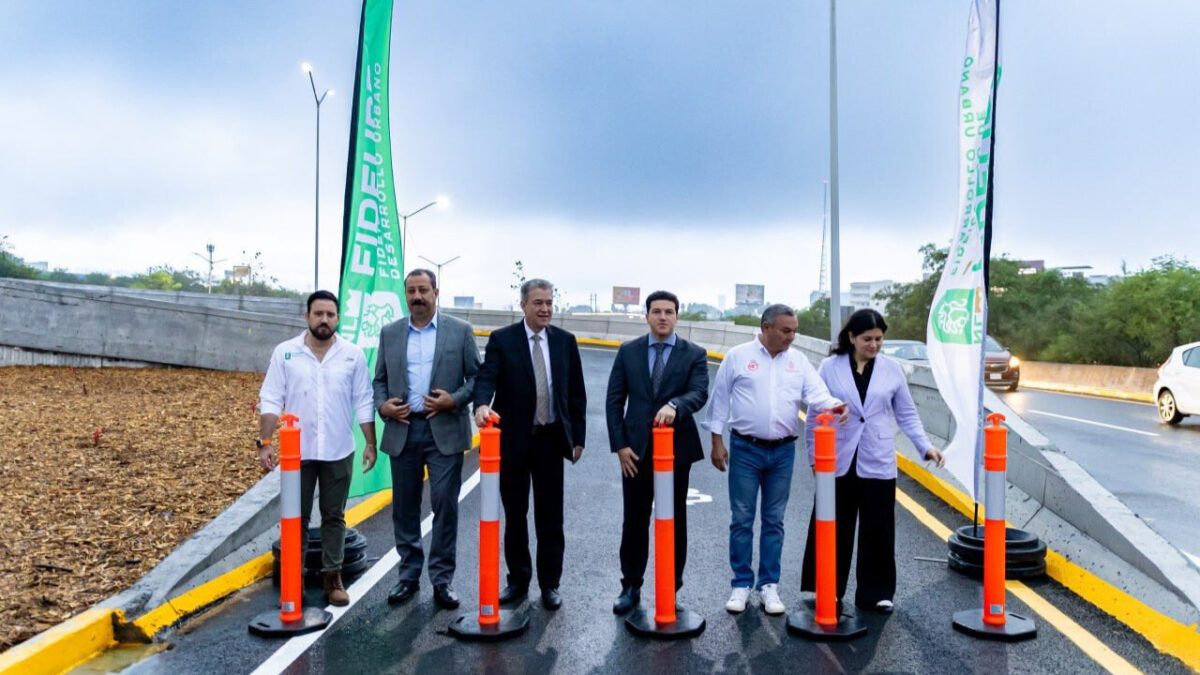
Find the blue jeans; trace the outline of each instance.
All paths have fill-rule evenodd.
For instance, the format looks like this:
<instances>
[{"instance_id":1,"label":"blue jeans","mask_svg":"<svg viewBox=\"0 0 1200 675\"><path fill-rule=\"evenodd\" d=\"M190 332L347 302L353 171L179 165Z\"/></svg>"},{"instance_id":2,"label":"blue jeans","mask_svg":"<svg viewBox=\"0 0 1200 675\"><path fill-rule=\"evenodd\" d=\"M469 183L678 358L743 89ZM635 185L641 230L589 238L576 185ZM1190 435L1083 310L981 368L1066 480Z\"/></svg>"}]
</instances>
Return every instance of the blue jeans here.
<instances>
[{"instance_id":1,"label":"blue jeans","mask_svg":"<svg viewBox=\"0 0 1200 675\"><path fill-rule=\"evenodd\" d=\"M730 562L733 575L731 587L761 587L762 585L778 583L781 571L781 557L784 534L784 517L789 497L795 457L795 442L767 449L733 436L730 443L729 487L731 510L731 519L729 545ZM752 564L753 558L753 532L760 487L762 494L762 512L759 545L759 565L756 585Z\"/></svg>"}]
</instances>

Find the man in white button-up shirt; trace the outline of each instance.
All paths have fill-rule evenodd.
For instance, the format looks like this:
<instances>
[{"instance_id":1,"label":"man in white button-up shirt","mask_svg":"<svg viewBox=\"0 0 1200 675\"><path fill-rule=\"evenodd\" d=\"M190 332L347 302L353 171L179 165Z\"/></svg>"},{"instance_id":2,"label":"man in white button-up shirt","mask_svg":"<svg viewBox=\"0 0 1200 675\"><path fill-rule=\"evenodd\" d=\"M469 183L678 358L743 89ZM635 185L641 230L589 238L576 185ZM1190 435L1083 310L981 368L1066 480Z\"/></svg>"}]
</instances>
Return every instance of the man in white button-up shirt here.
<instances>
[{"instance_id":1,"label":"man in white button-up shirt","mask_svg":"<svg viewBox=\"0 0 1200 675\"><path fill-rule=\"evenodd\" d=\"M744 611L752 591L756 586L768 614L781 614L787 610L778 595L784 529L783 522L790 491L801 403L805 401L812 410L829 410L844 416L847 405L832 396L803 353L790 349L798 324L794 311L784 304L768 306L762 316L760 336L729 351L719 368L709 403L708 427L712 435L712 463L721 471L729 470L729 486L732 517L729 546L733 590L725 609L733 613ZM753 567L753 530L759 490L763 491L757 581ZM731 435L730 452L725 449L723 434L728 429Z\"/></svg>"},{"instance_id":2,"label":"man in white button-up shirt","mask_svg":"<svg viewBox=\"0 0 1200 675\"><path fill-rule=\"evenodd\" d=\"M301 453L301 516L302 550L306 550L308 527L315 487L320 484L322 567L325 595L330 604L344 606L350 602L340 575L343 558L345 528L344 511L351 480L354 452L353 422L359 423L367 443L363 456L363 472L372 469L376 456L375 415L371 382L366 357L358 346L337 337L338 299L329 291L317 291L308 297L306 319L309 330L275 347L260 393L260 414L259 461L265 470L272 470L279 458L270 445L281 413L285 410L299 417Z\"/></svg>"}]
</instances>

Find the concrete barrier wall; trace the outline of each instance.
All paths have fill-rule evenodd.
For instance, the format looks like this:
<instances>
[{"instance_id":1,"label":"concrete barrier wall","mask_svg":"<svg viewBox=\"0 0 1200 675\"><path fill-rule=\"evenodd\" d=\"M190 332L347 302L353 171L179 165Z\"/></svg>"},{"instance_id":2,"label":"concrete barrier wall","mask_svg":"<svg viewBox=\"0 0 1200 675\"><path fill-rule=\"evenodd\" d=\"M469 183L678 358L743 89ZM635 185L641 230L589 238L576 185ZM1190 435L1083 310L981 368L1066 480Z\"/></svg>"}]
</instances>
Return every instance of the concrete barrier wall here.
<instances>
[{"instance_id":1,"label":"concrete barrier wall","mask_svg":"<svg viewBox=\"0 0 1200 675\"><path fill-rule=\"evenodd\" d=\"M0 280L0 313L9 318L0 329L0 345L47 352L179 366L225 370L262 371L266 366L273 346L299 333L305 327L302 318L204 307L111 294L108 289L97 292L64 284L59 288Z\"/></svg>"},{"instance_id":2,"label":"concrete barrier wall","mask_svg":"<svg viewBox=\"0 0 1200 675\"><path fill-rule=\"evenodd\" d=\"M1028 386L1057 386L1085 392L1090 389L1124 393L1131 398L1153 398L1152 388L1157 378L1157 369L1078 364L1065 364L1046 362L1023 361L1021 365L1022 381Z\"/></svg>"}]
</instances>

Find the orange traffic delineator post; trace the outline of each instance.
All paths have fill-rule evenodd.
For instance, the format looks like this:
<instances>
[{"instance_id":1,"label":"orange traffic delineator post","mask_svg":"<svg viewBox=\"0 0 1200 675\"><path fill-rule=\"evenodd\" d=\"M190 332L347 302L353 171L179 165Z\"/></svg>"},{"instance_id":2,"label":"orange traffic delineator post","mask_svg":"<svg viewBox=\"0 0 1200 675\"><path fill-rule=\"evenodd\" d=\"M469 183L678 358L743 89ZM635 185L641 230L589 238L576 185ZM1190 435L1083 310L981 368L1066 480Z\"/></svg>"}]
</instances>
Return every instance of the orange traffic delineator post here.
<instances>
[{"instance_id":1,"label":"orange traffic delineator post","mask_svg":"<svg viewBox=\"0 0 1200 675\"><path fill-rule=\"evenodd\" d=\"M1000 413L993 413L986 418L993 424L985 427L984 467L985 471L985 526L984 539L983 608L959 611L953 615L953 626L955 630L980 638L1008 641L1017 641L1036 637L1036 625L1030 618L1005 611L1006 551L1005 486L1007 430L1001 423L1005 418Z\"/></svg>"},{"instance_id":2,"label":"orange traffic delineator post","mask_svg":"<svg viewBox=\"0 0 1200 675\"><path fill-rule=\"evenodd\" d=\"M480 431L480 473L481 505L479 551L479 609L477 614L462 614L447 627L450 634L460 639L492 641L520 635L528 629L529 619L525 614L499 608L500 499L499 488L500 450L500 430L496 425L499 420L494 414Z\"/></svg>"},{"instance_id":3,"label":"orange traffic delineator post","mask_svg":"<svg viewBox=\"0 0 1200 675\"><path fill-rule=\"evenodd\" d=\"M846 641L866 635L867 629L854 615L839 616L837 610L836 483L836 430L828 424L834 419L825 412L815 418L820 425L814 431L814 462L816 490L815 509L815 612L800 610L789 615L786 628L790 633L818 641Z\"/></svg>"},{"instance_id":4,"label":"orange traffic delineator post","mask_svg":"<svg viewBox=\"0 0 1200 675\"><path fill-rule=\"evenodd\" d=\"M706 627L705 619L693 611L677 606L675 592L674 480L673 428L666 426L656 426L653 430L655 545L655 608L653 613L640 606L628 616L625 623L628 630L638 636L665 639L691 638L700 635Z\"/></svg>"},{"instance_id":5,"label":"orange traffic delineator post","mask_svg":"<svg viewBox=\"0 0 1200 675\"><path fill-rule=\"evenodd\" d=\"M280 560L280 611L266 612L255 617L248 626L249 633L265 637L291 636L325 628L332 619L332 614L319 607L303 607L303 564L304 554L301 550L301 477L300 427L294 425L299 419L288 413L279 418L284 424L279 433L281 486L280 493L281 515Z\"/></svg>"}]
</instances>

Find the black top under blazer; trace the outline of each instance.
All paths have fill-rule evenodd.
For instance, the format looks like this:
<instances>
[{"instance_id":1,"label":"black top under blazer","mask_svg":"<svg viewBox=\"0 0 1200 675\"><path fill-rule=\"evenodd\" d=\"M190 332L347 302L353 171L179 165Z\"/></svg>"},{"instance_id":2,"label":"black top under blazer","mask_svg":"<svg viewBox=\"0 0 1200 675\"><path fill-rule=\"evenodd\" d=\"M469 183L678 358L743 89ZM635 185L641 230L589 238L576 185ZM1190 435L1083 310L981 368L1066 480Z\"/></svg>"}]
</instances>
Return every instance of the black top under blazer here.
<instances>
[{"instance_id":1,"label":"black top under blazer","mask_svg":"<svg viewBox=\"0 0 1200 675\"><path fill-rule=\"evenodd\" d=\"M501 455L525 452L530 442L536 405L536 388L529 342L523 321L492 331L486 346L484 359L476 379L474 393L474 406L488 405L501 417ZM575 446L584 446L586 434L586 394L578 345L574 334L552 325L546 328L550 360L549 366L552 383L554 413L564 432L558 444L564 457L570 460Z\"/></svg>"},{"instance_id":2,"label":"black top under blazer","mask_svg":"<svg viewBox=\"0 0 1200 675\"><path fill-rule=\"evenodd\" d=\"M606 400L606 418L611 451L616 452L624 447L630 447L641 461L648 461L653 422L656 413L671 400L676 404L674 451L676 464L691 464L704 458L695 416L708 400L708 381L707 350L678 336L664 368L658 396L653 396L649 368L649 335L625 342L618 350L609 379Z\"/></svg>"}]
</instances>

